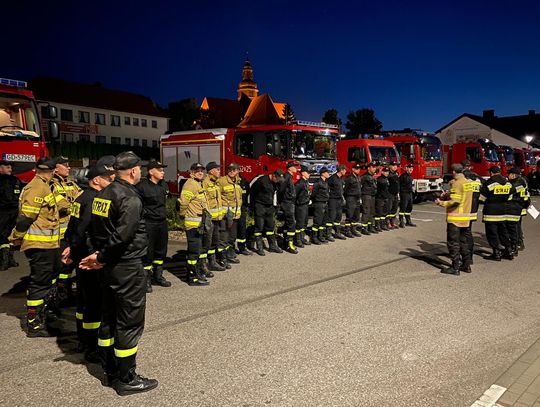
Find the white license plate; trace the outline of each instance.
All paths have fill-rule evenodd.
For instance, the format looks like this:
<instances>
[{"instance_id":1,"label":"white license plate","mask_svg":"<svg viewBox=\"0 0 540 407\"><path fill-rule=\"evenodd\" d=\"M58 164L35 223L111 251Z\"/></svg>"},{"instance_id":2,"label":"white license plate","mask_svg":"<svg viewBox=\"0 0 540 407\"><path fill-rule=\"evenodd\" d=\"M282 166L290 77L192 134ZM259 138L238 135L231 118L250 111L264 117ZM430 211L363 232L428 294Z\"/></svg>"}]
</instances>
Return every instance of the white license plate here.
<instances>
[{"instance_id":1,"label":"white license plate","mask_svg":"<svg viewBox=\"0 0 540 407\"><path fill-rule=\"evenodd\" d=\"M36 159L35 155L27 154L3 154L3 159L7 161L20 162L34 162L37 160Z\"/></svg>"}]
</instances>

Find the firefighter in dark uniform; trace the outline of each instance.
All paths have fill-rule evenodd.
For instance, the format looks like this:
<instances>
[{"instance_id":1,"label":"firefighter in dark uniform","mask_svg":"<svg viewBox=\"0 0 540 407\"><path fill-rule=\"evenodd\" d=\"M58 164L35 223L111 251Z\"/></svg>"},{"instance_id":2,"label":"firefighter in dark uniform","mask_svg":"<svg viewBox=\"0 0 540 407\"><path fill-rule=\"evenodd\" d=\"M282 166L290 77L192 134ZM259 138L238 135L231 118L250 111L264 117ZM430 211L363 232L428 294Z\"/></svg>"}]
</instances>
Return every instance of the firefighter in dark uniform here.
<instances>
[{"instance_id":1,"label":"firefighter in dark uniform","mask_svg":"<svg viewBox=\"0 0 540 407\"><path fill-rule=\"evenodd\" d=\"M264 250L263 235L267 237L270 252L278 253L282 253L282 249L278 246L275 234L275 224L274 220L275 208L275 196L276 192L279 188L279 183L283 181L284 172L278 169L272 173L260 177L253 185L251 189L251 196L250 200L253 206L254 214L254 234L256 241L256 251L258 255L265 256Z\"/></svg>"},{"instance_id":2,"label":"firefighter in dark uniform","mask_svg":"<svg viewBox=\"0 0 540 407\"><path fill-rule=\"evenodd\" d=\"M342 233L341 227L342 213L342 207L344 198L343 194L344 186L344 177L347 171L347 167L343 164L339 164L337 168L337 172L330 177L328 181L329 192L328 211L330 228L327 228L327 235L331 235L331 227L334 231L334 236L336 239L345 240L346 238Z\"/></svg>"},{"instance_id":3,"label":"firefighter in dark uniform","mask_svg":"<svg viewBox=\"0 0 540 407\"><path fill-rule=\"evenodd\" d=\"M398 224L397 219L399 204L399 180L398 163L394 161L390 163L389 168L389 173L388 177L389 185L389 192L390 196L389 205L389 211L387 216L388 224L389 229L395 229L399 228Z\"/></svg>"},{"instance_id":4,"label":"firefighter in dark uniform","mask_svg":"<svg viewBox=\"0 0 540 407\"><path fill-rule=\"evenodd\" d=\"M377 191L377 182L374 176L375 176L377 169L377 165L374 163L368 163L366 173L361 178L362 214L362 219L361 223L362 231L361 233L365 235L369 235L373 233L378 233L374 226L375 206L375 198Z\"/></svg>"},{"instance_id":5,"label":"firefighter in dark uniform","mask_svg":"<svg viewBox=\"0 0 540 407\"><path fill-rule=\"evenodd\" d=\"M526 210L530 205L530 199L526 182L525 182L521 176L521 172L519 168L514 167L509 170L508 180L515 189L513 199L507 202L507 214L506 225L511 245L511 249L514 256L518 256L518 249L520 245L520 226L523 212L527 213Z\"/></svg>"},{"instance_id":6,"label":"firefighter in dark uniform","mask_svg":"<svg viewBox=\"0 0 540 407\"><path fill-rule=\"evenodd\" d=\"M60 252L60 239L59 220L61 215L65 215L67 211L64 207L60 209L59 204L64 198L51 190L50 182L54 174L55 162L49 158L43 158L37 161L35 177L22 189L19 205L19 210L15 226L9 238L12 247L20 247L29 261L30 269L30 278L27 290L27 337L47 337L57 334L47 324L46 315L48 309L55 308L54 291L53 286L61 267Z\"/></svg>"},{"instance_id":7,"label":"firefighter in dark uniform","mask_svg":"<svg viewBox=\"0 0 540 407\"><path fill-rule=\"evenodd\" d=\"M472 232L472 227L473 223L477 220L478 216L477 215L479 207L480 199L480 188L481 188L483 179L479 175L474 172L469 160L464 160L460 163L463 167L463 174L468 181L464 188L473 190L473 204L471 210L475 215L472 219L469 227L470 231L466 236L468 240L470 259L469 263L472 265L474 262L474 240Z\"/></svg>"},{"instance_id":8,"label":"firefighter in dark uniform","mask_svg":"<svg viewBox=\"0 0 540 407\"><path fill-rule=\"evenodd\" d=\"M12 164L4 160L0 160L0 271L6 270L10 267L17 267L18 265L13 256L13 252L10 249L8 238L12 230L15 225L18 213L19 199L22 188L22 183L16 176L12 175Z\"/></svg>"},{"instance_id":9,"label":"firefighter in dark uniform","mask_svg":"<svg viewBox=\"0 0 540 407\"><path fill-rule=\"evenodd\" d=\"M213 161L206 165L207 176L203 180L202 185L206 192L208 203L208 209L212 217L212 226L210 231L204 235L202 252L207 254L207 258L202 258L202 270L206 277L213 277L213 271L224 271L231 267L228 263L222 264L218 263L216 255L218 248L224 249L225 245L221 241L221 231L223 227L223 209L220 188L217 182L221 172L221 166Z\"/></svg>"},{"instance_id":10,"label":"firefighter in dark uniform","mask_svg":"<svg viewBox=\"0 0 540 407\"><path fill-rule=\"evenodd\" d=\"M384 166L381 170L381 175L377 179L377 192L375 198L375 206L376 210L375 217L375 226L376 230L381 231L388 231L387 218L389 205L391 197L389 190L389 182L388 178L389 172L389 168Z\"/></svg>"},{"instance_id":11,"label":"firefighter in dark uniform","mask_svg":"<svg viewBox=\"0 0 540 407\"><path fill-rule=\"evenodd\" d=\"M525 247L524 242L524 236L522 226L522 220L527 214L527 210L528 206L522 209L520 221L519 221L517 226L518 230L518 245L517 247L518 251L524 250ZM529 198L530 203L530 191L528 178L523 175L523 171L521 170L518 178L520 178L522 185L524 185L526 189L526 193Z\"/></svg>"},{"instance_id":12,"label":"firefighter in dark uniform","mask_svg":"<svg viewBox=\"0 0 540 407\"><path fill-rule=\"evenodd\" d=\"M537 161L536 168L535 170L530 172L527 177L529 188L531 195L539 195L540 193L540 161Z\"/></svg>"},{"instance_id":13,"label":"firefighter in dark uniform","mask_svg":"<svg viewBox=\"0 0 540 407\"><path fill-rule=\"evenodd\" d=\"M298 250L295 246L296 224L295 215L295 210L296 192L294 182L294 178L297 171L296 162L289 162L286 166L286 172L283 180L280 184L278 195L279 204L284 216L283 235L284 233L285 251L292 254L298 254Z\"/></svg>"},{"instance_id":14,"label":"firefighter in dark uniform","mask_svg":"<svg viewBox=\"0 0 540 407\"><path fill-rule=\"evenodd\" d=\"M344 186L344 194L346 211L345 230L345 235L348 237L363 236L358 228L360 227L361 199L361 183L360 172L362 168L360 164L353 165L351 174L345 179Z\"/></svg>"},{"instance_id":15,"label":"firefighter in dark uniform","mask_svg":"<svg viewBox=\"0 0 540 407\"><path fill-rule=\"evenodd\" d=\"M81 260L79 267L84 270L101 269L103 313L99 334L98 344L106 355L104 366L106 377L106 384L112 386L119 395L127 395L152 390L158 386L157 380L144 378L136 373L136 357L138 350L138 344L144 329L146 298L146 284L147 276L142 262L147 250L147 236L145 228L143 203L135 186L141 179L141 166L147 164L130 151L119 154L116 158L113 168L117 171L115 180L106 188L99 192L93 200L90 233L95 252Z\"/></svg>"},{"instance_id":16,"label":"firefighter in dark uniform","mask_svg":"<svg viewBox=\"0 0 540 407\"><path fill-rule=\"evenodd\" d=\"M147 253L143 261L143 266L147 273L147 292L152 292L152 284L164 287L170 287L171 283L164 278L163 273L163 267L164 261L167 255L168 235L166 203L166 199L169 191L164 179L165 174L164 170L167 166L156 160L149 160L147 167L147 177L142 179L136 186L140 194L143 203L144 211L144 216L148 238L148 244Z\"/></svg>"},{"instance_id":17,"label":"firefighter in dark uniform","mask_svg":"<svg viewBox=\"0 0 540 407\"><path fill-rule=\"evenodd\" d=\"M309 185L309 180L310 174L307 166L302 165L300 170L301 176L300 180L295 185L296 200L295 201L295 209L296 231L295 238L296 246L301 248L307 245L311 245L310 241L306 239L305 231L307 227L308 219L308 210L310 198Z\"/></svg>"},{"instance_id":18,"label":"firefighter in dark uniform","mask_svg":"<svg viewBox=\"0 0 540 407\"><path fill-rule=\"evenodd\" d=\"M499 166L494 166L490 168L491 177L483 184L481 190L480 201L484 202L483 217L483 221L485 225L486 238L494 253L484 258L491 260L501 261L503 254L509 259L513 259L510 240L506 226L507 210L507 202L512 199L515 192L514 188L501 173Z\"/></svg>"},{"instance_id":19,"label":"firefighter in dark uniform","mask_svg":"<svg viewBox=\"0 0 540 407\"><path fill-rule=\"evenodd\" d=\"M311 199L313 207L313 221L311 237L311 242L317 245L323 243L327 243L334 240L331 234L327 237L325 232L328 219L328 207L329 193L328 180L330 176L328 168L323 167L319 170L320 178L314 183L311 195Z\"/></svg>"},{"instance_id":20,"label":"firefighter in dark uniform","mask_svg":"<svg viewBox=\"0 0 540 407\"><path fill-rule=\"evenodd\" d=\"M237 244L238 254L249 256L253 255L251 251L247 249L247 218L249 210L249 205L248 200L250 192L250 185L248 181L240 174L238 176L240 180L240 186L242 189L242 201L241 214L237 224L237 237L236 242Z\"/></svg>"},{"instance_id":21,"label":"firefighter in dark uniform","mask_svg":"<svg viewBox=\"0 0 540 407\"><path fill-rule=\"evenodd\" d=\"M77 302L77 314L83 318L77 320L77 331L80 343L79 349L85 352L86 361L95 362L99 360L97 355L98 341L98 330L101 324L101 305L100 272L96 270L83 270L78 267L81 260L91 254L91 249L88 244L90 237L89 229L92 213L92 203L98 192L109 186L114 179L114 168L101 165L90 168L86 176L88 180L87 188L76 199L72 206L71 216L65 236L69 249L69 254L63 258L64 264L74 264L76 268Z\"/></svg>"},{"instance_id":22,"label":"firefighter in dark uniform","mask_svg":"<svg viewBox=\"0 0 540 407\"><path fill-rule=\"evenodd\" d=\"M412 173L414 168L414 164L408 164L405 169L405 171L399 178L399 194L400 198L399 207L399 227L403 228L406 226L414 227L417 225L412 222L411 217L413 206L413 182Z\"/></svg>"},{"instance_id":23,"label":"firefighter in dark uniform","mask_svg":"<svg viewBox=\"0 0 540 407\"><path fill-rule=\"evenodd\" d=\"M219 178L217 183L220 187L221 196L223 207L223 226L220 239L225 246L222 250L218 248L218 253L225 264L228 263L236 264L240 263L235 250L237 235L237 225L241 215L242 199L242 189L240 185L239 171L240 167L235 163L230 163L227 168L227 174Z\"/></svg>"}]
</instances>

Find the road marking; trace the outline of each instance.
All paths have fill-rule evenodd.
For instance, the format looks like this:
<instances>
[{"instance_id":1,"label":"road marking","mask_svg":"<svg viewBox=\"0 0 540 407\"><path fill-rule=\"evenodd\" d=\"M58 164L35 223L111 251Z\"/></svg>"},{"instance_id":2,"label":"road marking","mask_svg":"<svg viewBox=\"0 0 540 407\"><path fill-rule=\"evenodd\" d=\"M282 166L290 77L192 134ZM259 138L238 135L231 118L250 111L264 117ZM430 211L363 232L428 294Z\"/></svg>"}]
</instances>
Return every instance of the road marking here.
<instances>
[{"instance_id":1,"label":"road marking","mask_svg":"<svg viewBox=\"0 0 540 407\"><path fill-rule=\"evenodd\" d=\"M410 218L413 220L425 222L431 222L434 220L432 219L415 218Z\"/></svg>"},{"instance_id":2,"label":"road marking","mask_svg":"<svg viewBox=\"0 0 540 407\"><path fill-rule=\"evenodd\" d=\"M441 211L439 212L433 211L429 211L414 209L414 213L420 212L421 213L426 213L442 215L446 215L446 212Z\"/></svg>"},{"instance_id":3,"label":"road marking","mask_svg":"<svg viewBox=\"0 0 540 407\"><path fill-rule=\"evenodd\" d=\"M489 389L485 391L483 395L470 406L473 407L500 407L500 405L496 403L503 394L507 389L503 387L493 384Z\"/></svg>"}]
</instances>

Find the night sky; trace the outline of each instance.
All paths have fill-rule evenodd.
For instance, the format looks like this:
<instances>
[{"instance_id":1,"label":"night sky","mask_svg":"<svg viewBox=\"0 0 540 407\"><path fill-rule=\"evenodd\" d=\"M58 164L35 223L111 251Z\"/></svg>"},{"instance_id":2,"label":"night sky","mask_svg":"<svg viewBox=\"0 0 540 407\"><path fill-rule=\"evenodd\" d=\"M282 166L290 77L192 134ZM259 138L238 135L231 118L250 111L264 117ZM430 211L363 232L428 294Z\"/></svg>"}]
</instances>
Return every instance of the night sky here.
<instances>
[{"instance_id":1,"label":"night sky","mask_svg":"<svg viewBox=\"0 0 540 407\"><path fill-rule=\"evenodd\" d=\"M25 0L2 5L2 61L0 77L28 79L39 74L88 83L101 82L107 87L145 94L164 106L170 101L195 96L199 104L204 96L234 98L247 51L261 93L269 93L275 101L291 103L298 119L319 121L325 109L336 108L345 123L348 111L366 107L373 108L386 130L408 127L434 131L464 112L479 114L485 109L495 109L498 116L526 114L529 109L540 111L540 5L535 1L352 1L248 1L100 2L55 1L39 2Z\"/></svg>"}]
</instances>

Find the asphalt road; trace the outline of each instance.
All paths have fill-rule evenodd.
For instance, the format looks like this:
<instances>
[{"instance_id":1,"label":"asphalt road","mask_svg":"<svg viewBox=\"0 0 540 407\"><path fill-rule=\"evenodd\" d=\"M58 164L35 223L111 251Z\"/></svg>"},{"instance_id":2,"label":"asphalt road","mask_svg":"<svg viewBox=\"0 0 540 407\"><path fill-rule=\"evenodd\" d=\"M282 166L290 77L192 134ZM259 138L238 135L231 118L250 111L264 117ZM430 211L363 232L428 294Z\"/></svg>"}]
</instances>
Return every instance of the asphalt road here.
<instances>
[{"instance_id":1,"label":"asphalt road","mask_svg":"<svg viewBox=\"0 0 540 407\"><path fill-rule=\"evenodd\" d=\"M426 203L415 207L413 218L419 226L305 249L297 256L290 254L242 257L242 264L227 272L218 273L209 287L189 287L176 276L182 274L176 255L167 276L173 283L173 288L155 288L148 298L145 332L139 346L138 369L141 374L159 379L159 388L149 393L120 398L112 389L100 386L100 367L84 364L81 355L74 353L74 317L66 317L64 337L28 339L20 327L24 312L24 279L28 267L21 256L21 267L0 273L0 405L13 406L110 406L170 405L179 406L406 406L469 407L540 335L540 270L538 252L540 221L527 217L524 224L527 248L514 261L490 262L476 254L472 274L458 277L439 274L440 267L450 264L446 254L444 213L439 207ZM478 253L486 249L481 222L474 227ZM174 255L179 246L171 244L169 255Z\"/></svg>"}]
</instances>

